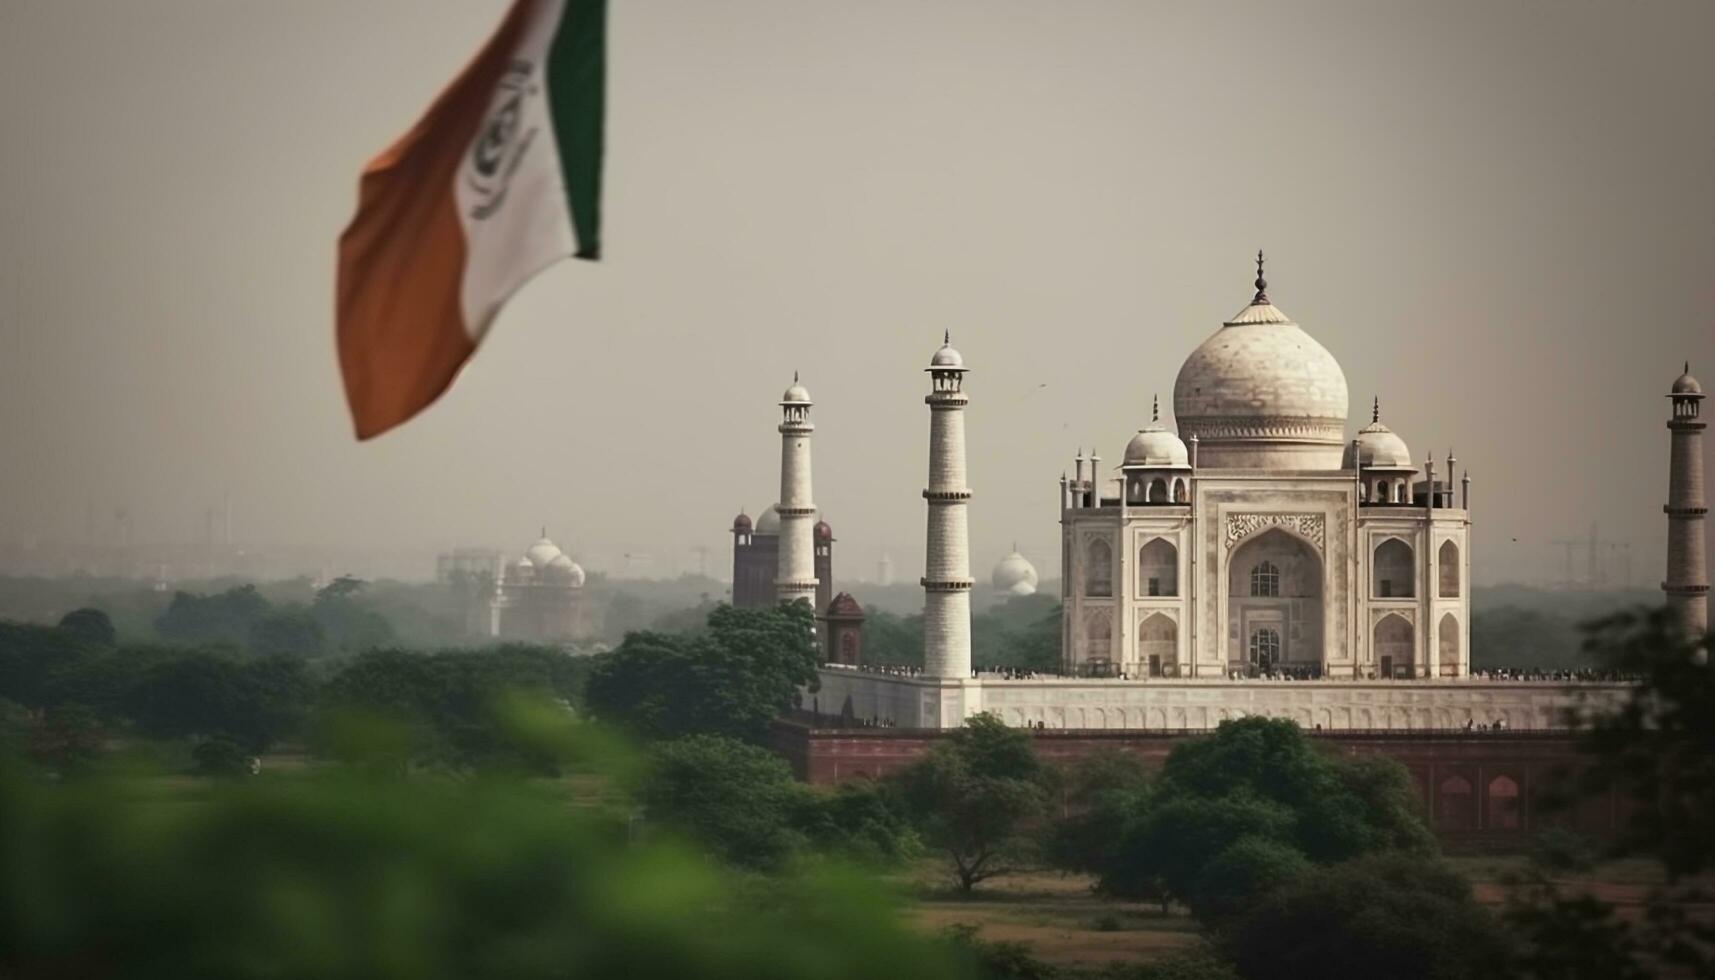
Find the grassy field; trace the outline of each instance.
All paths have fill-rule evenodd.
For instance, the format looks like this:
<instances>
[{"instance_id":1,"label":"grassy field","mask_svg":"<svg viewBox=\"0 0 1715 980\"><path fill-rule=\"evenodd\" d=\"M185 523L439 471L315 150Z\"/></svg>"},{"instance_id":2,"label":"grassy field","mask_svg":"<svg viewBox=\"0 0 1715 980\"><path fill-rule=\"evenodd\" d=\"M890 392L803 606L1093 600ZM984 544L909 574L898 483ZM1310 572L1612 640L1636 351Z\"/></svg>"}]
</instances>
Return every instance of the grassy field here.
<instances>
[{"instance_id":1,"label":"grassy field","mask_svg":"<svg viewBox=\"0 0 1715 980\"><path fill-rule=\"evenodd\" d=\"M957 924L975 927L980 938L993 942L1018 942L1029 946L1036 957L1057 965L1094 965L1117 961L1148 961L1199 943L1197 926L1180 908L1164 915L1159 905L1118 901L1095 895L1090 876L1031 871L984 882L970 895L950 886L944 867L928 861L913 870L908 883L918 899L911 920L925 931L937 933Z\"/></svg>"},{"instance_id":2,"label":"grassy field","mask_svg":"<svg viewBox=\"0 0 1715 980\"><path fill-rule=\"evenodd\" d=\"M1094 966L1115 961L1147 962L1196 945L1200 940L1197 925L1181 907L1164 914L1158 905L1111 900L1093 893L1089 876L1041 872L1022 873L985 882L968 896L950 885L945 867L927 859L899 882L917 899L910 920L925 932L938 933L958 924L976 928L978 937L991 942L1018 942L1029 946L1035 957L1058 966ZM1604 865L1591 872L1556 879L1570 891L1586 891L1619 907L1621 916L1640 916L1648 890L1662 881L1660 869L1647 861L1622 861ZM1508 877L1526 871L1526 859L1515 856L1451 857L1452 863L1471 880L1479 901L1498 909L1506 900ZM1715 906L1701 911L1715 915Z\"/></svg>"}]
</instances>

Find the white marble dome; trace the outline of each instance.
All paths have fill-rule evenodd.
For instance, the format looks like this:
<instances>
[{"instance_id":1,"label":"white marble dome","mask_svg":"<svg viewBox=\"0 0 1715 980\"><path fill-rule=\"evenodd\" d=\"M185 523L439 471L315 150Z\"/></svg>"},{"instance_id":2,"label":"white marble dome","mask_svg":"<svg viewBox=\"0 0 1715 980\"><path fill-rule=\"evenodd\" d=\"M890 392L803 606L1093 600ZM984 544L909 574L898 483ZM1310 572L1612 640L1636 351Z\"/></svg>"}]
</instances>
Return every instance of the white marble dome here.
<instances>
[{"instance_id":1,"label":"white marble dome","mask_svg":"<svg viewBox=\"0 0 1715 980\"><path fill-rule=\"evenodd\" d=\"M1037 571L1031 563L1015 548L1012 552L995 565L991 579L994 589L1000 593L1017 596L1025 596L1035 594L1039 580Z\"/></svg>"},{"instance_id":2,"label":"white marble dome","mask_svg":"<svg viewBox=\"0 0 1715 980\"><path fill-rule=\"evenodd\" d=\"M1185 467L1189 465L1188 451L1183 441L1157 421L1138 432L1130 441L1125 450L1123 466L1170 467Z\"/></svg>"},{"instance_id":3,"label":"white marble dome","mask_svg":"<svg viewBox=\"0 0 1715 980\"><path fill-rule=\"evenodd\" d=\"M1409 450L1403 439L1377 420L1361 429L1356 437L1357 459L1365 469L1416 469ZM1343 460L1344 468L1353 468L1353 447L1348 445Z\"/></svg>"},{"instance_id":4,"label":"white marble dome","mask_svg":"<svg viewBox=\"0 0 1715 980\"><path fill-rule=\"evenodd\" d=\"M771 505L760 514L754 525L754 533L762 535L778 535L780 530L780 520L776 505Z\"/></svg>"},{"instance_id":5,"label":"white marble dome","mask_svg":"<svg viewBox=\"0 0 1715 980\"><path fill-rule=\"evenodd\" d=\"M544 536L527 549L525 557L531 564L538 568L543 568L562 555L561 551L548 537Z\"/></svg>"},{"instance_id":6,"label":"white marble dome","mask_svg":"<svg viewBox=\"0 0 1715 980\"><path fill-rule=\"evenodd\" d=\"M515 579L533 577L535 572L535 566L528 557L524 557L519 559L510 569L511 573L510 577Z\"/></svg>"},{"instance_id":7,"label":"white marble dome","mask_svg":"<svg viewBox=\"0 0 1715 980\"><path fill-rule=\"evenodd\" d=\"M1257 298L1189 355L1179 371L1174 390L1174 413L1182 439L1198 438L1199 466L1274 469L1337 469L1342 458L1349 402L1346 380L1337 360L1318 342L1267 300L1260 275Z\"/></svg>"}]
</instances>

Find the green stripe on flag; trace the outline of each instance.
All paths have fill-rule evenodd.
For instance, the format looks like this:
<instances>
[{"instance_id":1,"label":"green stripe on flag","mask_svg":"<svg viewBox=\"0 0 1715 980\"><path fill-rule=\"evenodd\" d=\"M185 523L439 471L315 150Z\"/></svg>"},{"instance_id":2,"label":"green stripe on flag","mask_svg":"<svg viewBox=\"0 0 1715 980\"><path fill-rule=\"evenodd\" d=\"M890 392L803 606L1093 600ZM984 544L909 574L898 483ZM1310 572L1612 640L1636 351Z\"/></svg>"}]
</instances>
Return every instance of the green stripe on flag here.
<instances>
[{"instance_id":1,"label":"green stripe on flag","mask_svg":"<svg viewBox=\"0 0 1715 980\"><path fill-rule=\"evenodd\" d=\"M600 192L604 117L606 0L567 0L548 58L547 79L554 128L577 245L576 257L594 260L600 255Z\"/></svg>"}]
</instances>

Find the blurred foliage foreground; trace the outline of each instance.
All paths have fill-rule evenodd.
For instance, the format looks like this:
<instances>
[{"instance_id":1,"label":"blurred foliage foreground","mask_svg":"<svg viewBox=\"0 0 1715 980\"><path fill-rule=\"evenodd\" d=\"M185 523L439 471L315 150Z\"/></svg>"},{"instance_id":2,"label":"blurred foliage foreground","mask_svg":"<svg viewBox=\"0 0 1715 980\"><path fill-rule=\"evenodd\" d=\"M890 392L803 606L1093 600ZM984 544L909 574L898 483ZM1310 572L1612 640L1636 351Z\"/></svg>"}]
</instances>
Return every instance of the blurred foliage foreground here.
<instances>
[{"instance_id":1,"label":"blurred foliage foreground","mask_svg":"<svg viewBox=\"0 0 1715 980\"><path fill-rule=\"evenodd\" d=\"M399 775L395 766L366 763L363 745L346 746L347 763L238 781L198 780L108 769L69 779L50 778L11 759L0 762L0 977L860 977L950 977L967 972L957 950L907 933L869 877L827 863L764 879L735 873L673 842L633 832L628 806L580 798L567 788L582 775L613 786L636 776L629 754L548 704L517 704L509 708L510 733L534 755L552 755L569 778L556 781L497 776ZM388 737L374 726L346 726L375 740L385 761Z\"/></svg>"}]
</instances>

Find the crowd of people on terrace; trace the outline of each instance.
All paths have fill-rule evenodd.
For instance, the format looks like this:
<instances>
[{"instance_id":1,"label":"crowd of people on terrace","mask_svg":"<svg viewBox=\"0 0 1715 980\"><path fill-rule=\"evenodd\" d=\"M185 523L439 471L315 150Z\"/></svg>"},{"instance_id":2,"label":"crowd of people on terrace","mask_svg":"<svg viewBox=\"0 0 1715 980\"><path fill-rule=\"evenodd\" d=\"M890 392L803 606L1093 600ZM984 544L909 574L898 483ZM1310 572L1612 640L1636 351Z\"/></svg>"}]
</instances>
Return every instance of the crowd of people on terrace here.
<instances>
[{"instance_id":1,"label":"crowd of people on terrace","mask_svg":"<svg viewBox=\"0 0 1715 980\"><path fill-rule=\"evenodd\" d=\"M1466 679L1478 681L1517 682L1599 683L1635 682L1640 679L1636 675L1600 668L1580 668L1494 667L1471 671ZM1004 665L982 665L973 667L970 677L1005 680L1025 680L1078 678L1147 679L1106 665L1073 673ZM1321 663L1277 663L1263 669L1242 670L1234 668L1225 674L1227 680L1291 682L1352 679L1325 677ZM925 674L921 665L877 663L849 664L827 663L826 667L902 677L919 677ZM1379 674L1371 674L1360 679L1372 680L1389 678ZM1397 673L1393 679L1406 680L1412 678L1407 673Z\"/></svg>"}]
</instances>

